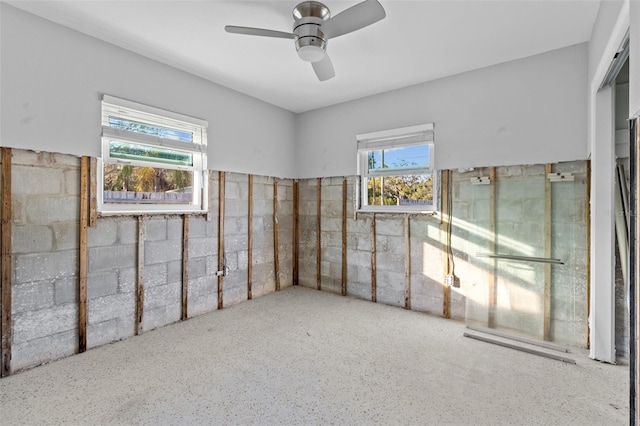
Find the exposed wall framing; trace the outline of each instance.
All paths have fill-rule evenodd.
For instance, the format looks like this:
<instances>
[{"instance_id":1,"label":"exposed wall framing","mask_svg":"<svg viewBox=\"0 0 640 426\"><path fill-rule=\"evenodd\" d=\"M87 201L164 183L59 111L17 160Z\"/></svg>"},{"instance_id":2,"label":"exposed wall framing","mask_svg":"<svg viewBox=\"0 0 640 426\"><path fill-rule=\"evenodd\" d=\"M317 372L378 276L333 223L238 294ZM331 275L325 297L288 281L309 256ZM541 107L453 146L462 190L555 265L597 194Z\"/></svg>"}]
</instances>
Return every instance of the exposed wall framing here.
<instances>
[{"instance_id":1,"label":"exposed wall framing","mask_svg":"<svg viewBox=\"0 0 640 426\"><path fill-rule=\"evenodd\" d=\"M247 296L248 300L252 300L253 262L253 174L248 174L248 208L247 237Z\"/></svg>"},{"instance_id":2,"label":"exposed wall framing","mask_svg":"<svg viewBox=\"0 0 640 426\"><path fill-rule=\"evenodd\" d=\"M346 297L347 293L347 179L345 176L342 183L342 261L341 284L341 294Z\"/></svg>"},{"instance_id":3,"label":"exposed wall framing","mask_svg":"<svg viewBox=\"0 0 640 426\"><path fill-rule=\"evenodd\" d=\"M372 212L371 223L371 286L371 299L374 304L377 300L377 276L376 259L377 255L376 246L376 214Z\"/></svg>"},{"instance_id":4,"label":"exposed wall framing","mask_svg":"<svg viewBox=\"0 0 640 426\"><path fill-rule=\"evenodd\" d=\"M79 285L78 294L78 329L79 351L81 353L86 351L87 347L87 278L88 256L88 225L90 221L89 212L90 190L89 192L90 182L89 178L90 172L90 162L88 156L82 156L80 166L80 201L79 224L79 277L78 281Z\"/></svg>"},{"instance_id":5,"label":"exposed wall framing","mask_svg":"<svg viewBox=\"0 0 640 426\"><path fill-rule=\"evenodd\" d=\"M281 289L280 276L280 264L278 230L278 187L277 182L278 181L274 180L273 189L273 235L274 257L275 279L275 288L277 292Z\"/></svg>"},{"instance_id":6,"label":"exposed wall framing","mask_svg":"<svg viewBox=\"0 0 640 426\"><path fill-rule=\"evenodd\" d=\"M12 328L12 261L11 257L12 249L12 197L11 190L12 178L11 174L12 168L12 153L11 148L2 147L1 150L2 155L1 184L1 194L2 198L1 213L1 290L2 303L1 336L2 347L0 377L11 375Z\"/></svg>"},{"instance_id":7,"label":"exposed wall framing","mask_svg":"<svg viewBox=\"0 0 640 426\"><path fill-rule=\"evenodd\" d=\"M225 270L224 233L224 219L225 207L224 203L225 199L225 172L221 171L219 173L219 191L218 214L218 256L217 289L217 305L218 309L222 309L224 305L223 298L223 291L224 277L221 272Z\"/></svg>"},{"instance_id":8,"label":"exposed wall framing","mask_svg":"<svg viewBox=\"0 0 640 426\"><path fill-rule=\"evenodd\" d=\"M411 310L411 244L410 215L406 214L404 218L404 227L405 249L405 309Z\"/></svg>"},{"instance_id":9,"label":"exposed wall framing","mask_svg":"<svg viewBox=\"0 0 640 426\"><path fill-rule=\"evenodd\" d=\"M322 278L321 280L321 234L322 198L321 194L322 190L322 179L317 177L317 197L316 228L316 280L317 290L321 290L322 286L321 285Z\"/></svg>"},{"instance_id":10,"label":"exposed wall framing","mask_svg":"<svg viewBox=\"0 0 640 426\"><path fill-rule=\"evenodd\" d=\"M293 249L292 270L293 276L292 281L292 285L298 285L299 277L299 184L298 180L293 180L293 234L292 241Z\"/></svg>"},{"instance_id":11,"label":"exposed wall framing","mask_svg":"<svg viewBox=\"0 0 640 426\"><path fill-rule=\"evenodd\" d=\"M188 290L189 276L188 272L189 248L189 226L190 216L186 214L183 217L182 249L182 268L181 303L181 320L188 320Z\"/></svg>"},{"instance_id":12,"label":"exposed wall framing","mask_svg":"<svg viewBox=\"0 0 640 426\"><path fill-rule=\"evenodd\" d=\"M451 312L450 306L451 302L451 290L445 281L445 277L450 273L450 260L449 255L450 251L448 234L450 221L451 221L449 208L451 191L450 190L451 185L450 178L450 174L449 170L443 170L441 177L441 225L442 245L442 250L444 255L443 262L443 277L442 281L443 293L443 303L442 314L444 318L451 318Z\"/></svg>"},{"instance_id":13,"label":"exposed wall framing","mask_svg":"<svg viewBox=\"0 0 640 426\"><path fill-rule=\"evenodd\" d=\"M136 287L136 310L135 333L137 335L141 334L143 330L144 300L144 281L145 245L145 220L144 216L138 216L138 229L137 252L137 264Z\"/></svg>"},{"instance_id":14,"label":"exposed wall framing","mask_svg":"<svg viewBox=\"0 0 640 426\"><path fill-rule=\"evenodd\" d=\"M496 179L496 167L490 167L489 172L490 185L489 192L489 228L488 232L489 236L489 253L496 254L496 188L497 184ZM489 259L488 287L488 326L491 328L495 327L495 315L497 290L496 259Z\"/></svg>"},{"instance_id":15,"label":"exposed wall framing","mask_svg":"<svg viewBox=\"0 0 640 426\"><path fill-rule=\"evenodd\" d=\"M551 194L551 183L548 177L552 170L551 164L545 164L544 183L544 258L551 258L551 247L552 243L551 232L551 217L552 213ZM551 340L551 296L552 294L551 263L544 263L544 280L543 303L543 339L548 341Z\"/></svg>"}]
</instances>

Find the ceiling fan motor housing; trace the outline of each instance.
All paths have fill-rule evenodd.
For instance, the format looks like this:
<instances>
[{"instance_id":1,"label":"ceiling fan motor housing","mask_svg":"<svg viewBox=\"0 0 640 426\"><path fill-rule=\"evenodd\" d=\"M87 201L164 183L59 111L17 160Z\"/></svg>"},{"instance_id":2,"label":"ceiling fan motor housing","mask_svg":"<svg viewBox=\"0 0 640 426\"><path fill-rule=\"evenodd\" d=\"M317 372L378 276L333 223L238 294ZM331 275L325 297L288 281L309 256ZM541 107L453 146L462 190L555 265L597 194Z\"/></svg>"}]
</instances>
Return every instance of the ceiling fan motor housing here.
<instances>
[{"instance_id":1,"label":"ceiling fan motor housing","mask_svg":"<svg viewBox=\"0 0 640 426\"><path fill-rule=\"evenodd\" d=\"M321 25L330 19L330 10L323 4L316 1L306 1L297 5L293 10L294 24L293 32L295 36L295 44L298 55L302 60L309 62L317 62L323 59L327 45L327 41L324 34L320 29Z\"/></svg>"}]
</instances>

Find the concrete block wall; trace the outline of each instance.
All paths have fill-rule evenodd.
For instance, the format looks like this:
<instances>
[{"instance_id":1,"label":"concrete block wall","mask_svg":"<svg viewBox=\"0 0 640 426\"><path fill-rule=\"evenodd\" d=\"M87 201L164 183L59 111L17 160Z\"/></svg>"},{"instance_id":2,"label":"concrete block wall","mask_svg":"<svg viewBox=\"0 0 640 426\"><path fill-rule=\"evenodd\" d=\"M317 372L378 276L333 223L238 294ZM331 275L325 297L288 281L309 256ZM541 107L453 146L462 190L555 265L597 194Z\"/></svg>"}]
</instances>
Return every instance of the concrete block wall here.
<instances>
[{"instance_id":1,"label":"concrete block wall","mask_svg":"<svg viewBox=\"0 0 640 426\"><path fill-rule=\"evenodd\" d=\"M16 370L75 353L78 347L77 339L78 317L77 299L78 267L79 183L79 158L49 153L17 150L12 150L12 262L13 266L12 305L12 369Z\"/></svg>"},{"instance_id":2,"label":"concrete block wall","mask_svg":"<svg viewBox=\"0 0 640 426\"><path fill-rule=\"evenodd\" d=\"M565 265L551 265L551 339L556 342L585 347L587 340L587 226L588 202L586 161L552 164L552 172L571 172L575 181L551 183L551 257L561 259ZM453 172L453 243L457 273L461 282L461 292L467 296L466 313L467 322L487 327L489 313L488 290L491 267L491 259L476 257L476 253L488 253L491 234L489 222L490 200L489 185L471 185L470 177L489 176L489 169L481 168L469 173ZM544 165L496 167L495 195L496 199L496 253L525 256L544 257ZM497 327L541 338L543 333L544 263L496 261L497 291L495 315Z\"/></svg>"},{"instance_id":3,"label":"concrete block wall","mask_svg":"<svg viewBox=\"0 0 640 426\"><path fill-rule=\"evenodd\" d=\"M561 258L566 264L552 267L552 298L551 319L553 340L578 346L586 346L587 320L586 308L587 280L587 218L586 161L553 164L552 172L572 172L575 181L552 184L552 257ZM488 315L488 284L490 265L489 259L477 257L477 253L489 252L490 232L490 206L489 186L471 184L470 176L489 176L489 169L477 169L471 173L452 172L452 232L453 264L460 281L460 288L450 288L449 313L451 318L468 320L486 326ZM497 167L496 200L496 252L527 256L544 257L544 165ZM446 260L443 246L446 236L439 215L410 214L409 218L411 286L411 309L438 315L444 315L444 279ZM542 300L544 265L540 264L525 265L505 262L498 266L498 302L496 310L498 324L515 326L537 336L542 334ZM376 213L375 223L377 303L405 307L406 269L406 214ZM342 177L321 178L321 289L340 294L342 269ZM371 300L372 213L358 213L354 219L354 177L347 177L347 295ZM315 288L317 258L316 237L317 215L317 179L300 180L300 285Z\"/></svg>"},{"instance_id":4,"label":"concrete block wall","mask_svg":"<svg viewBox=\"0 0 640 426\"><path fill-rule=\"evenodd\" d=\"M15 372L77 353L79 348L78 329L80 159L73 156L14 149L12 161L12 349L11 370ZM136 294L138 283L138 265L141 261L144 298L141 333L181 320L182 307L183 215L143 215L144 259L138 259L139 216L99 216L95 227L88 228L87 313L87 347L90 348L134 336L136 329ZM188 251L188 317L217 309L219 172L210 171L210 215L193 215L189 217ZM248 248L248 175L225 173L225 203L224 238L225 257L229 272L223 280L224 307L247 300ZM273 177L253 176L253 298L275 290L273 219ZM278 179L278 216L281 289L292 285L293 221L293 180Z\"/></svg>"}]
</instances>

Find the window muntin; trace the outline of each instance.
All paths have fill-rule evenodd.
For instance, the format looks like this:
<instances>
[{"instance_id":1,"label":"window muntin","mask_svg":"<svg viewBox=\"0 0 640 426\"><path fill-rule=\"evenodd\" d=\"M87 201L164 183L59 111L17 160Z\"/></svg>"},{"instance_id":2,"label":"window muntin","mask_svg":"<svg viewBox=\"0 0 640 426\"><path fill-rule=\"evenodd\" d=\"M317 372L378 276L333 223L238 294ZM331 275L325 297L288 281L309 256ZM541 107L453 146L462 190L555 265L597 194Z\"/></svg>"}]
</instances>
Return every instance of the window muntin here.
<instances>
[{"instance_id":1,"label":"window muntin","mask_svg":"<svg viewBox=\"0 0 640 426\"><path fill-rule=\"evenodd\" d=\"M436 175L433 170L434 159L433 124L427 124L380 132L358 135L358 145L359 203L359 211L420 212L436 211Z\"/></svg>"},{"instance_id":2,"label":"window muntin","mask_svg":"<svg viewBox=\"0 0 640 426\"><path fill-rule=\"evenodd\" d=\"M107 214L203 212L207 210L206 131L206 122L155 108L111 97L105 95L102 104L102 154L99 177L100 191L98 205L100 211Z\"/></svg>"}]
</instances>

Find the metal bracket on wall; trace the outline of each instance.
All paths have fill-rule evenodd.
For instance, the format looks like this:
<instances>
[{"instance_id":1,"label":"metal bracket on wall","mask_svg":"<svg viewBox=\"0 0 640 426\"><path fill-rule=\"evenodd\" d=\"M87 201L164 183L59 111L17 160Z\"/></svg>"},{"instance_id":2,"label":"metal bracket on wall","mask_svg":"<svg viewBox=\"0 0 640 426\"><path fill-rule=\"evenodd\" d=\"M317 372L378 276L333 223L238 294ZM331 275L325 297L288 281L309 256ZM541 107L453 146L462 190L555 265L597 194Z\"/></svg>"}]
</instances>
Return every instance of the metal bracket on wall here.
<instances>
[{"instance_id":1,"label":"metal bracket on wall","mask_svg":"<svg viewBox=\"0 0 640 426\"><path fill-rule=\"evenodd\" d=\"M548 173L547 178L552 182L559 182L570 181L574 181L574 176L570 173Z\"/></svg>"},{"instance_id":2,"label":"metal bracket on wall","mask_svg":"<svg viewBox=\"0 0 640 426\"><path fill-rule=\"evenodd\" d=\"M484 177L481 176L479 177L470 178L470 181L472 185L488 185L492 182L491 181L490 177L488 177L484 176Z\"/></svg>"}]
</instances>

